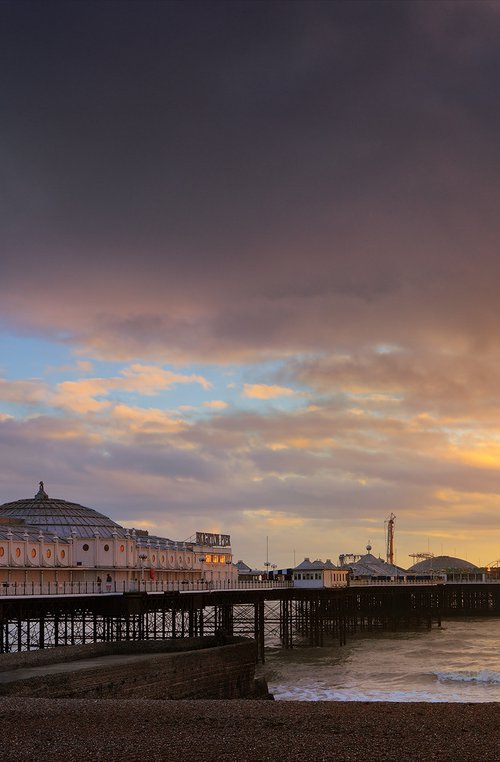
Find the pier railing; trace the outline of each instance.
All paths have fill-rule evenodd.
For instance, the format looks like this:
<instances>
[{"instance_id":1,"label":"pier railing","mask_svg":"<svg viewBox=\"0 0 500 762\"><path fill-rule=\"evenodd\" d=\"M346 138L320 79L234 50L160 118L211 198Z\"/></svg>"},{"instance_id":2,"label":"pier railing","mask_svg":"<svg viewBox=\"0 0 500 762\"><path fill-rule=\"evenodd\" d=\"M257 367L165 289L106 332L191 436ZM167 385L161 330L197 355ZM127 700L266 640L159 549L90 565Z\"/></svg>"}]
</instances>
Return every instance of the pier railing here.
<instances>
[{"instance_id":1,"label":"pier railing","mask_svg":"<svg viewBox=\"0 0 500 762\"><path fill-rule=\"evenodd\" d=\"M144 580L103 583L93 581L81 582L50 582L41 585L33 582L26 582L0 583L0 597L36 596L107 595L112 595L138 592L154 594L169 593L207 592L225 590L263 590L288 588L293 586L292 581L279 581L273 580L232 582L228 581L182 581L168 582L143 579Z\"/></svg>"},{"instance_id":2,"label":"pier railing","mask_svg":"<svg viewBox=\"0 0 500 762\"><path fill-rule=\"evenodd\" d=\"M427 586L432 585L442 584L446 581L441 578L437 578L421 580L411 580L402 578L404 579L384 580L351 580L349 584L352 587L365 587L369 586L371 587L378 586L376 587L387 586L406 586L423 585Z\"/></svg>"},{"instance_id":3,"label":"pier railing","mask_svg":"<svg viewBox=\"0 0 500 762\"><path fill-rule=\"evenodd\" d=\"M205 581L181 581L169 582L145 579L144 580L103 583L94 581L78 582L49 582L41 585L33 582L0 582L0 598L6 597L108 595L115 595L138 592L151 594L223 591L284 589L294 587L293 582L288 580L222 581L213 582ZM482 582L491 585L500 585L500 579L466 580L437 578L418 580L399 579L389 580L351 580L348 586L353 588L380 587L398 587L448 585L474 585Z\"/></svg>"},{"instance_id":4,"label":"pier railing","mask_svg":"<svg viewBox=\"0 0 500 762\"><path fill-rule=\"evenodd\" d=\"M485 573L468 574L448 573L436 573L431 576L418 578L410 577L396 577L389 579L356 579L350 580L349 584L351 587L366 586L385 586L434 585L438 584L455 585L500 584L500 578L494 578Z\"/></svg>"}]
</instances>

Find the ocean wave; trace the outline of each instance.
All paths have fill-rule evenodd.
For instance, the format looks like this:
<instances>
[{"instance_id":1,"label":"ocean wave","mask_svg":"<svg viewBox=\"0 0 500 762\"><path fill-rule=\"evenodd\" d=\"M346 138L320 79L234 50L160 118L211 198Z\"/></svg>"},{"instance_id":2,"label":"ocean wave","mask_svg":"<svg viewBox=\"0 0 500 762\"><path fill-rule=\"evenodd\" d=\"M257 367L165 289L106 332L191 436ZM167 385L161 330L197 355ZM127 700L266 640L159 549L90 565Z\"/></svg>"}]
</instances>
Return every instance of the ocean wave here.
<instances>
[{"instance_id":1,"label":"ocean wave","mask_svg":"<svg viewBox=\"0 0 500 762\"><path fill-rule=\"evenodd\" d=\"M500 673L486 669L476 672L436 672L435 674L440 682L460 682L484 684L500 684Z\"/></svg>"}]
</instances>

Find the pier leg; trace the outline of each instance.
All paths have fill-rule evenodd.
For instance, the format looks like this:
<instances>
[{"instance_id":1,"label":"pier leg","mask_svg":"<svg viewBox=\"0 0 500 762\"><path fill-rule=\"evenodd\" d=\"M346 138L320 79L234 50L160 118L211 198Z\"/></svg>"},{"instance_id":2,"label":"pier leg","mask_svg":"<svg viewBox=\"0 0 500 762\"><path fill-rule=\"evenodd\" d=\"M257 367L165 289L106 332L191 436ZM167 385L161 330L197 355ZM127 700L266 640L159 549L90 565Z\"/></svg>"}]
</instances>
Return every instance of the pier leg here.
<instances>
[{"instance_id":1,"label":"pier leg","mask_svg":"<svg viewBox=\"0 0 500 762\"><path fill-rule=\"evenodd\" d=\"M265 656L264 652L265 644L264 621L264 601L259 602L254 604L254 633L257 644L257 657L263 664L265 661Z\"/></svg>"}]
</instances>

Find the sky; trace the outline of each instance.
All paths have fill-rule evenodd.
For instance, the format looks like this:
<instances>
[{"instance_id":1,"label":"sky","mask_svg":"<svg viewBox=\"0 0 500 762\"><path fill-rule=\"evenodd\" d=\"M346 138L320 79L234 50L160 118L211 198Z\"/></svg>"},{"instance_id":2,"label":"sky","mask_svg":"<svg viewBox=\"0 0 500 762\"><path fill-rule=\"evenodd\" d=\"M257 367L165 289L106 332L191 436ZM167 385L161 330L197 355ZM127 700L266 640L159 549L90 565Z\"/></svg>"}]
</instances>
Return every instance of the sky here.
<instances>
[{"instance_id":1,"label":"sky","mask_svg":"<svg viewBox=\"0 0 500 762\"><path fill-rule=\"evenodd\" d=\"M0 502L31 497L43 479L48 494L95 508L122 523L182 541L198 530L230 533L235 556L258 568L267 560L282 567L307 557L337 560L340 553L361 553L370 541L374 553L385 556L385 519L395 513L396 562L407 568L416 552L455 555L481 565L500 559L500 212L499 2L362 2L286 1L120 2L3 0L0 9Z\"/></svg>"}]
</instances>

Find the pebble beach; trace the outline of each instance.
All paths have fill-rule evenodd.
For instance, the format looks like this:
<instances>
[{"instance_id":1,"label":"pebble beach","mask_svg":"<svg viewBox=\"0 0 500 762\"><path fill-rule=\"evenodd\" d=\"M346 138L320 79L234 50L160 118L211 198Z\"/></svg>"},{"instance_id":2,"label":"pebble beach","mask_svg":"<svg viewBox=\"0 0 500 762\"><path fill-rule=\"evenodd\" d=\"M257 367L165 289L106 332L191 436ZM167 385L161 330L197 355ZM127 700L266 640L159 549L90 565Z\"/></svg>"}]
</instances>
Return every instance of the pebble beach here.
<instances>
[{"instance_id":1,"label":"pebble beach","mask_svg":"<svg viewBox=\"0 0 500 762\"><path fill-rule=\"evenodd\" d=\"M497 762L500 758L500 703L473 704L340 702L282 702L246 700L218 701L78 700L56 699L0 698L0 729L2 741L2 759L6 762L25 760L164 760L236 762L295 762L331 760L346 762L375 759L385 762L417 762L421 760L460 760L464 762Z\"/></svg>"}]
</instances>

